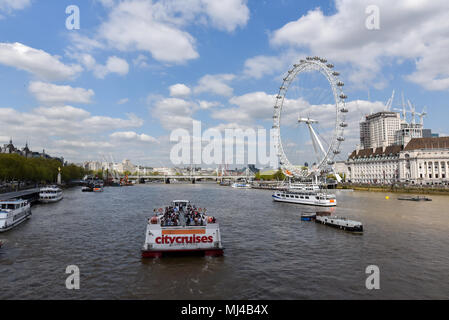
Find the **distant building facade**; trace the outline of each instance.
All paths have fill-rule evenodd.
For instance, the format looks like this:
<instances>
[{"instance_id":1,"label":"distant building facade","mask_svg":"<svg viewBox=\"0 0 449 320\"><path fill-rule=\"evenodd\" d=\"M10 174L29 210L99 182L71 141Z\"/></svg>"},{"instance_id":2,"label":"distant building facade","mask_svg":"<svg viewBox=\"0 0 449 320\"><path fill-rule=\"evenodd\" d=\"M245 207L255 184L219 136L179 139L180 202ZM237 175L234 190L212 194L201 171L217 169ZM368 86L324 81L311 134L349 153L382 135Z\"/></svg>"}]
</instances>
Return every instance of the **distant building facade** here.
<instances>
[{"instance_id":1,"label":"distant building facade","mask_svg":"<svg viewBox=\"0 0 449 320\"><path fill-rule=\"evenodd\" d=\"M349 157L346 163L349 181L355 183L382 184L390 184L399 182L422 185L449 184L448 172L449 160L449 137L438 137L436 138L412 138L405 146L393 145L387 147L369 148L355 150Z\"/></svg>"},{"instance_id":2,"label":"distant building facade","mask_svg":"<svg viewBox=\"0 0 449 320\"><path fill-rule=\"evenodd\" d=\"M36 152L31 151L28 146L28 143L26 143L25 147L20 150L20 149L15 147L12 141L12 139L10 139L9 143L4 145L3 147L0 147L0 154L16 154L22 156L26 158L42 158L54 160L57 160L61 162L61 164L64 164L64 158L62 157L53 157L49 155L43 149L42 153Z\"/></svg>"}]
</instances>

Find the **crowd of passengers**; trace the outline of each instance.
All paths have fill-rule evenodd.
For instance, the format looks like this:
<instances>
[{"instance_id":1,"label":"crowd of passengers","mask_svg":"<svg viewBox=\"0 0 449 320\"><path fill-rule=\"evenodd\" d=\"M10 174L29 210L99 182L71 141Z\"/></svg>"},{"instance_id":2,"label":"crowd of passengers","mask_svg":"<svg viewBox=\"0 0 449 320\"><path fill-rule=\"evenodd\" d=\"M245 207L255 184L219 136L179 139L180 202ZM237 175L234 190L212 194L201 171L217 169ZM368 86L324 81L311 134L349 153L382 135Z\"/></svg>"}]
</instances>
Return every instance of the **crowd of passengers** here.
<instances>
[{"instance_id":1,"label":"crowd of passengers","mask_svg":"<svg viewBox=\"0 0 449 320\"><path fill-rule=\"evenodd\" d=\"M180 215L183 214L186 222L187 226L195 225L196 226L203 226L209 223L216 223L215 217L208 217L194 206L188 205L189 206L179 208L171 206L165 208L165 210L161 219L161 226L180 226Z\"/></svg>"}]
</instances>

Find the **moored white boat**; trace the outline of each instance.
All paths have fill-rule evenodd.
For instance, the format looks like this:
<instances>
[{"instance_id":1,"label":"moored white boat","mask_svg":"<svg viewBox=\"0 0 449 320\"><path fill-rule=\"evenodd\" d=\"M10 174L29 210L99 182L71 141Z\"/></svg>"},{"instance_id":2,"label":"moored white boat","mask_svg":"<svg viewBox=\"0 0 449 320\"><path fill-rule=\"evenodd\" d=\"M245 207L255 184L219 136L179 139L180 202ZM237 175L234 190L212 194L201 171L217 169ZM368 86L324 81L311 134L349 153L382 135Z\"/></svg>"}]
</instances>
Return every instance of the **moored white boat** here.
<instances>
[{"instance_id":1,"label":"moored white boat","mask_svg":"<svg viewBox=\"0 0 449 320\"><path fill-rule=\"evenodd\" d=\"M206 210L197 209L186 200L175 200L170 207L163 209L155 210L154 216L148 220L146 231L145 241L142 250L142 258L154 258L161 257L166 254L185 253L199 253L208 256L222 256L224 249L221 242L221 236L218 223L214 217L204 215Z\"/></svg>"},{"instance_id":2,"label":"moored white boat","mask_svg":"<svg viewBox=\"0 0 449 320\"><path fill-rule=\"evenodd\" d=\"M60 201L63 197L63 193L62 189L56 186L48 186L50 187L45 187L40 189L39 196L39 201L43 203L49 203L56 202Z\"/></svg>"},{"instance_id":3,"label":"moored white boat","mask_svg":"<svg viewBox=\"0 0 449 320\"><path fill-rule=\"evenodd\" d=\"M252 188L251 184L247 183L234 183L233 185L232 183L232 188L243 189L248 189Z\"/></svg>"},{"instance_id":4,"label":"moored white boat","mask_svg":"<svg viewBox=\"0 0 449 320\"><path fill-rule=\"evenodd\" d=\"M298 204L319 206L330 207L337 205L337 201L335 195L322 192L308 191L281 190L283 191L276 191L272 196L273 200L278 202L282 202Z\"/></svg>"},{"instance_id":5,"label":"moored white boat","mask_svg":"<svg viewBox=\"0 0 449 320\"><path fill-rule=\"evenodd\" d=\"M296 183L289 183L289 189L293 190L310 191L319 191L320 189L320 185L316 184L312 184Z\"/></svg>"},{"instance_id":6,"label":"moored white boat","mask_svg":"<svg viewBox=\"0 0 449 320\"><path fill-rule=\"evenodd\" d=\"M23 222L31 216L31 207L29 202L25 200L19 199L9 200L0 201L0 232L4 232L9 230L13 228Z\"/></svg>"}]
</instances>

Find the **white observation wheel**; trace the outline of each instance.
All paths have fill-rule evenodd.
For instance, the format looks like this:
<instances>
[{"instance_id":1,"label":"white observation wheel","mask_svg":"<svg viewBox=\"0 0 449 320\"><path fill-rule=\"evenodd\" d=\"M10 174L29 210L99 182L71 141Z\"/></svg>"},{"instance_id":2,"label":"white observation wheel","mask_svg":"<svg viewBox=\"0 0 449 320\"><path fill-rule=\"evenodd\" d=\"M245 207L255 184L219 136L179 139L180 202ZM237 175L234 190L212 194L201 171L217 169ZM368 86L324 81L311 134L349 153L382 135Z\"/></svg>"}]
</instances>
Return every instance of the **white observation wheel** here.
<instances>
[{"instance_id":1,"label":"white observation wheel","mask_svg":"<svg viewBox=\"0 0 449 320\"><path fill-rule=\"evenodd\" d=\"M287 176L300 178L307 177L311 175L319 175L324 172L331 172L334 164L334 157L340 153L340 146L344 139L344 129L348 126L345 120L345 116L348 111L345 102L347 98L343 91L344 83L339 80L339 73L333 70L334 65L327 62L327 60L319 57L308 57L304 60L300 60L300 64L294 64L292 69L288 71L279 90L274 108L273 125L276 134L277 152L281 167ZM285 154L281 134L281 117L286 99L286 95L293 81L303 72L309 71L318 71L326 78L331 88L335 105L335 126L332 131L331 138L326 147L321 142L312 126L319 121L309 118L299 117L298 122L303 123L308 127L315 152L317 161L312 170L291 163Z\"/></svg>"}]
</instances>

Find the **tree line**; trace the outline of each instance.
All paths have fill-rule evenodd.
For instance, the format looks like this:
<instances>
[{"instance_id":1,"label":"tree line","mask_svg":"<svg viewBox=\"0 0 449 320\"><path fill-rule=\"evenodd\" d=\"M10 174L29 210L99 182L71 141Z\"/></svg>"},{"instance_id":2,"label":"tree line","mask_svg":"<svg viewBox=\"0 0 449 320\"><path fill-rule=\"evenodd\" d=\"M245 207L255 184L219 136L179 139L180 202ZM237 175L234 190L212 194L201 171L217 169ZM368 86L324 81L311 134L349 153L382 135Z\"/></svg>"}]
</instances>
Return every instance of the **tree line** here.
<instances>
[{"instance_id":1,"label":"tree line","mask_svg":"<svg viewBox=\"0 0 449 320\"><path fill-rule=\"evenodd\" d=\"M63 166L61 162L55 159L35 158L28 158L15 154L0 154L0 179L3 181L23 181L52 183L56 182L58 173L58 168L61 168L61 176L63 181L67 181L75 179L81 179L87 172L84 168L71 164Z\"/></svg>"},{"instance_id":2,"label":"tree line","mask_svg":"<svg viewBox=\"0 0 449 320\"><path fill-rule=\"evenodd\" d=\"M273 174L262 174L259 172L258 171L255 175L255 180L260 181L274 181L272 180L279 181L283 181L286 177L282 171L280 169Z\"/></svg>"}]
</instances>

